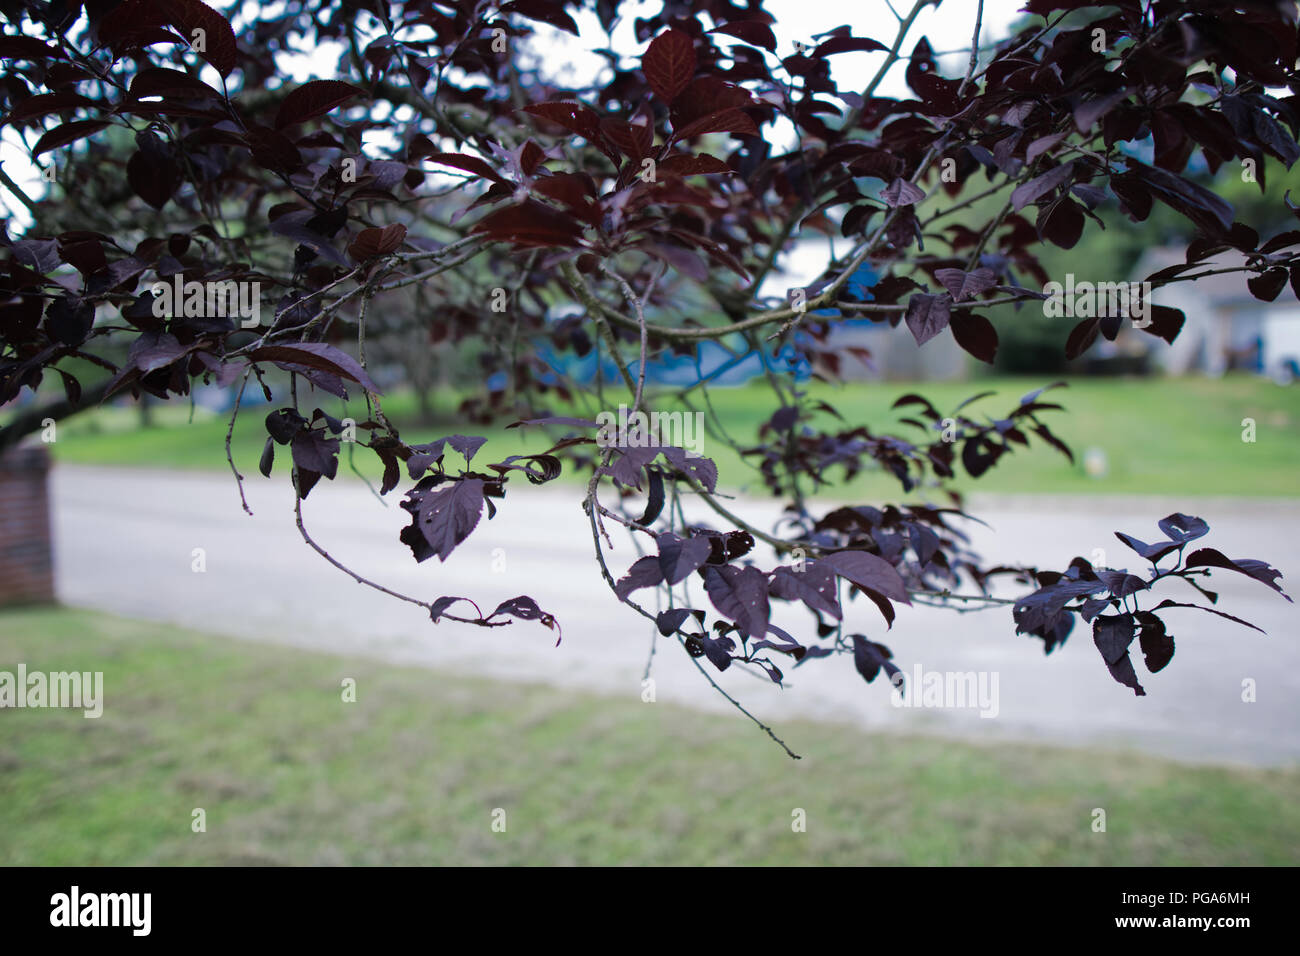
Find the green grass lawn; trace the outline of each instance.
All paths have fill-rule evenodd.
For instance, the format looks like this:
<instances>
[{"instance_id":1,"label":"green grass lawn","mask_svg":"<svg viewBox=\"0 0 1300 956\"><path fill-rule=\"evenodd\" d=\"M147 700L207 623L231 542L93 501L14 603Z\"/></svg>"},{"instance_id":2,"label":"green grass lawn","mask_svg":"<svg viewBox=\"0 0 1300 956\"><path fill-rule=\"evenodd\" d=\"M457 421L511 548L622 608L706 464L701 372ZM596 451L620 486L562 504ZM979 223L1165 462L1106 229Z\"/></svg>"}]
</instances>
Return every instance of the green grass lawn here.
<instances>
[{"instance_id":1,"label":"green grass lawn","mask_svg":"<svg viewBox=\"0 0 1300 956\"><path fill-rule=\"evenodd\" d=\"M1095 479L1037 440L1030 450L1019 448L979 482L960 477L957 489L1007 493L1086 493L1200 495L1295 496L1300 486L1300 385L1284 388L1252 375L1216 379L1074 379L1068 388L1049 393L1067 412L1045 413L1051 427L1075 449L1077 459L1089 447L1103 450L1109 463L1107 476ZM59 462L211 469L225 469L226 419L198 411L192 423L188 406L160 407L155 428L140 429L133 408L106 408L62 423L53 450ZM945 413L976 392L990 390L998 393L967 409L996 417L1007 414L1024 393L1048 383L1048 379L1001 379L957 383L813 385L813 395L831 402L852 425L865 424L875 430L917 437L921 433L897 421L904 412L890 410L892 402L907 391L920 391ZM472 428L456 422L454 408L460 395L444 394L437 403L444 427L416 427L412 396L397 394L385 406L408 442L423 441L460 432L485 435L490 439L474 461L486 464L516 453L544 451L550 441L541 429ZM741 443L754 442L758 425L776 409L771 395L761 384L714 390L711 401L725 432ZM266 435L263 422L267 408L255 406L239 417L231 446L240 471L258 481L257 464ZM733 491L760 490L755 468L720 441L706 435L704 453L718 461L723 485ZM897 501L904 497L895 478L875 471L834 492L837 496L860 495L866 500ZM380 472L372 454L360 448L355 459L365 475L375 480ZM336 399L319 401L328 412L364 420L364 408L347 410ZM1243 419L1255 421L1256 442L1243 442ZM555 409L556 413L595 415L596 408ZM276 463L277 472L287 468L288 456L281 450ZM339 475L352 476L345 453ZM615 409L622 393L610 392Z\"/></svg>"},{"instance_id":2,"label":"green grass lawn","mask_svg":"<svg viewBox=\"0 0 1300 956\"><path fill-rule=\"evenodd\" d=\"M97 720L64 710L0 710L0 864L877 864L1231 865L1300 863L1300 772L1194 768L1145 757L1022 745L979 746L913 737L876 736L845 727L791 723L780 728L805 756L796 764L739 716L710 716L627 698L605 699L535 686L516 686L224 639L79 610L0 611L0 669L104 671L104 715ZM192 809L206 810L207 832L191 832ZM1090 829L1095 807L1107 810L1107 833ZM356 679L357 703L341 701L343 679ZM806 811L807 832L791 832L793 809ZM495 808L505 809L506 832L490 828Z\"/></svg>"}]
</instances>

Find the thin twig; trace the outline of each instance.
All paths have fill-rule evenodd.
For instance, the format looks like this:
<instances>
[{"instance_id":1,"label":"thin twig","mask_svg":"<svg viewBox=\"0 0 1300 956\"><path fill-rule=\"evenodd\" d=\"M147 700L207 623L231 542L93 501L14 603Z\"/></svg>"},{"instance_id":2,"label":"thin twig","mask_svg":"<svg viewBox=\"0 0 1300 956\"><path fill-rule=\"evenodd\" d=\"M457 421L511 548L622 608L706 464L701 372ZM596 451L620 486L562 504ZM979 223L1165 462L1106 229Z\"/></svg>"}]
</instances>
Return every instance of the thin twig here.
<instances>
[{"instance_id":1,"label":"thin twig","mask_svg":"<svg viewBox=\"0 0 1300 956\"><path fill-rule=\"evenodd\" d=\"M251 365L245 370L241 384L236 396L226 436L225 443L226 456L232 472L237 480L237 485L243 509L249 516L254 515L246 500L242 483L243 477L234 464L231 446L235 422L238 415L242 399L251 370Z\"/></svg>"},{"instance_id":2,"label":"thin twig","mask_svg":"<svg viewBox=\"0 0 1300 956\"><path fill-rule=\"evenodd\" d=\"M640 334L640 348L638 374L634 394L633 412L639 411L641 407L645 380L648 348L648 335L642 303L625 279L620 275L602 264L601 271L616 282L620 287L626 300L632 305L637 317Z\"/></svg>"},{"instance_id":3,"label":"thin twig","mask_svg":"<svg viewBox=\"0 0 1300 956\"><path fill-rule=\"evenodd\" d=\"M966 73L957 93L957 98L959 101L971 82L978 61L979 47L979 39L982 22L984 4L983 0L978 0L978 4L971 44L970 57Z\"/></svg>"}]
</instances>

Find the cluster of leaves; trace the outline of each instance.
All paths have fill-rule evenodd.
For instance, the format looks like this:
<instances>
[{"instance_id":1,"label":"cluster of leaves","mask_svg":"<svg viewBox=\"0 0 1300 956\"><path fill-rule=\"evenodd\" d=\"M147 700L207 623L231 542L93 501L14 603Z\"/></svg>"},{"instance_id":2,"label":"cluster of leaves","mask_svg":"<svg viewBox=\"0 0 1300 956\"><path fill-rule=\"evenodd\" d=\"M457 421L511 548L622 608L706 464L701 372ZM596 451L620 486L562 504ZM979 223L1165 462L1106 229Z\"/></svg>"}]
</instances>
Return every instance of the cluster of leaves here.
<instances>
[{"instance_id":1,"label":"cluster of leaves","mask_svg":"<svg viewBox=\"0 0 1300 956\"><path fill-rule=\"evenodd\" d=\"M822 614L838 622L844 617L839 595L839 579L847 581L855 593L864 593L891 623L894 617L893 601L910 603L904 582L895 566L879 555L860 550L831 551L765 572L750 564L738 565L733 563L753 547L753 539L741 532L720 533L697 527L686 539L666 531L654 536L659 553L639 558L615 585L616 594L625 601L638 589L660 585L677 586L693 574L701 578L706 595L721 617L712 624L712 636L704 629L706 611L678 606L654 616L661 635L682 634L688 654L707 657L719 670L726 670L734 659L761 666L776 684L783 680L783 672L762 652L769 651L789 655L797 663L834 653L834 647L802 643L770 621L771 601L801 602L816 616L820 638L838 634L840 627L824 623ZM699 632L681 630L693 620ZM730 635L734 634L741 640L740 653Z\"/></svg>"},{"instance_id":2,"label":"cluster of leaves","mask_svg":"<svg viewBox=\"0 0 1300 956\"><path fill-rule=\"evenodd\" d=\"M908 417L901 421L934 438L921 444L890 434L875 435L864 425L828 433L803 424L817 411L828 413L843 422L845 418L825 400L779 407L759 429L759 437L767 442L743 450L742 454L759 458L759 469L767 486L777 495L784 493L786 481L807 477L814 486L830 486L833 467L843 466L842 480L849 481L860 473L869 459L896 477L906 493L924 484L928 473L940 481L953 478L958 447L962 466L971 477L979 478L1012 449L1013 444L1029 447L1029 431L1073 461L1073 453L1038 416L1043 411L1063 409L1059 404L1036 401L1043 392L1064 382L1028 393L1006 417L979 422L961 413L964 407L994 393L982 392L961 403L950 416L942 416L925 397L909 393L899 398L892 407L918 406L918 414L929 423Z\"/></svg>"},{"instance_id":3,"label":"cluster of leaves","mask_svg":"<svg viewBox=\"0 0 1300 956\"><path fill-rule=\"evenodd\" d=\"M1046 654L1063 644L1072 631L1076 614L1093 627L1094 641L1114 679L1144 696L1128 651L1136 636L1148 670L1153 674L1163 669L1174 656L1174 640L1157 612L1174 608L1195 608L1255 628L1246 621L1202 604L1165 599L1144 611L1138 607L1139 598L1162 580L1180 579L1214 605L1219 597L1196 580L1209 577L1215 568L1237 572L1261 582L1291 601L1277 582L1282 573L1257 559L1230 559L1216 549L1206 547L1184 554L1187 545L1208 533L1209 526L1202 518L1176 513L1161 520L1158 526L1166 538L1150 544L1118 531L1115 536L1151 565L1145 577L1124 569L1096 568L1081 557L1074 558L1065 572L1036 572L1033 577L1040 588L1016 602L1013 611L1018 633L1028 633L1043 640ZM1174 564L1162 570L1158 564L1172 553Z\"/></svg>"},{"instance_id":4,"label":"cluster of leaves","mask_svg":"<svg viewBox=\"0 0 1300 956\"><path fill-rule=\"evenodd\" d=\"M606 65L597 80L557 82L536 55L536 34L556 30L582 38L574 13L590 6L608 34L631 6L614 0L411 0L245 5L232 17L199 0L81 0L55 5L4 0L9 30L0 34L2 123L55 175L50 203L21 196L36 224L20 236L0 232L0 405L32 393L53 372L65 390L59 416L116 394L185 397L197 381L288 391L270 417L261 471L271 474L276 445L289 447L298 499L337 474L342 423L299 399L360 389L371 409L358 443L383 463L382 494L410 479L402 505L412 516L400 539L418 560L449 557L519 471L533 484L555 479L565 461L591 475L584 503L602 569L604 521L618 521L657 544L614 589L626 601L637 587L672 589L697 574L721 620L709 637L698 607L657 622L714 662L752 660L780 679L766 652L824 657L815 644L771 632L769 601L801 601L866 678L892 666L884 646L842 631L841 578L892 617L892 603L924 591L1021 571L982 568L947 521L960 512L923 505L841 508L815 519L804 496L871 465L891 471L907 493L943 488L958 466L976 478L1032 435L1069 455L1039 414L1057 407L1028 396L1004 418L976 421L960 407L947 419L919 395L899 399L927 440L909 441L849 419L834 433L813 427L816 413L840 414L801 393L791 367L834 381L844 356L871 357L834 337L849 320L905 325L921 346L945 335L982 362L994 359L999 336L984 312L997 303L1038 304L1050 279L1036 255L1045 242L1071 249L1088 226L1147 218L1157 201L1178 213L1194 233L1184 263L1151 276L1154 285L1196 280L1209 256L1236 249L1253 295L1272 300L1288 283L1300 295L1300 229L1262 237L1189 170L1254 162L1261 191L1265 155L1290 166L1300 154L1295 5L1269 2L1031 0L1013 36L982 46L961 75L945 76L929 40L908 37L917 12L842 26L781 51L762 0L669 2L634 20L635 56L596 46ZM787 526L768 534L720 505L713 462L655 442L598 443L587 434L473 471L481 438L462 435L412 445L390 424L363 359L366 322L412 286L428 293L428 348L471 349L483 386L460 406L467 422L539 420L586 430L590 419L554 420L554 403L608 406L604 368L615 366L636 409L650 410L640 377L653 359L700 360L704 343L763 361L775 409L753 441L735 442L776 496L789 497ZM255 283L271 297L270 321L254 329L196 307L155 315L154 283ZM815 233L840 250L808 287L774 296L770 282L793 243ZM336 77L293 83L282 74L287 55L334 44L343 51ZM431 616L496 627L506 617L555 623L524 595L486 615L451 616L447 597L427 604ZM840 89L830 73L833 58L883 53L882 67L865 90ZM722 532L685 525L664 503L681 492L696 494L729 522ZM1115 316L1084 318L1061 345L1073 357L1121 328ZM781 556L804 550L800 570L735 563L761 541ZM1144 331L1172 343L1185 316L1157 306ZM1056 642L1066 606L1021 626ZM44 415L22 415L0 432L0 449L37 427ZM881 96L881 79L900 62L910 96ZM575 381L568 369L596 353L596 382ZM1134 618L1150 645L1164 646L1149 618ZM619 493L618 511L600 504L602 485ZM443 467L448 447L466 462L457 474ZM86 362L106 374L83 389ZM981 196L997 197L991 212L974 213ZM1080 567L1071 586L1095 583Z\"/></svg>"}]
</instances>

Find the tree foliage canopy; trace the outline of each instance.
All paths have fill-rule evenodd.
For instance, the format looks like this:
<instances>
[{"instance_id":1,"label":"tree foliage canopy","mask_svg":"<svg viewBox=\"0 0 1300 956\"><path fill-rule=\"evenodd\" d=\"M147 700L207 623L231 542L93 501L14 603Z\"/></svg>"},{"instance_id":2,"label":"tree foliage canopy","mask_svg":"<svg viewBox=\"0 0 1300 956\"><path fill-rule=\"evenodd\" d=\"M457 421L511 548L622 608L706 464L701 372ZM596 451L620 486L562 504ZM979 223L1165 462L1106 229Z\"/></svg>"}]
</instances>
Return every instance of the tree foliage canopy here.
<instances>
[{"instance_id":1,"label":"tree foliage canopy","mask_svg":"<svg viewBox=\"0 0 1300 956\"><path fill-rule=\"evenodd\" d=\"M383 463L382 494L402 488L411 523L400 536L416 561L445 560L503 500L574 469L588 478L580 514L600 572L622 602L717 671L745 661L780 683L785 668L844 654L867 681L898 671L887 646L845 626L845 599L861 593L892 623L895 603L986 603L998 577L1021 583L1014 624L1053 650L1082 616L1114 679L1143 694L1130 653L1134 639L1149 671L1166 667L1174 649L1159 612L1189 603L1147 596L1155 584L1178 577L1202 603L1217 600L1202 584L1212 570L1245 574L1278 591L1276 569L1198 545L1206 522L1180 513L1163 518L1155 544L1120 534L1146 570L1106 569L1077 557L1065 571L986 565L964 546L962 499L947 487L958 470L977 477L1032 442L1070 453L1048 424L1060 407L1040 389L999 416L936 409L920 394L900 397L906 434L889 433L808 396L795 369L833 380L863 353L837 345L832 333L849 320L905 325L921 344L946 335L981 362L993 361L999 337L984 311L1005 302L1041 310L1049 277L1037 258L1044 243L1071 249L1086 229L1121 228L1166 205L1195 230L1184 263L1150 277L1153 286L1197 279L1207 258L1236 249L1250 292L1263 300L1300 287L1300 228L1261 237L1194 169L1251 168L1263 193L1265 156L1290 166L1298 156L1296 6L1262 0L1124 0L1098 7L1072 0L1031 0L1014 35L989 43L972 2L952 6L972 23L965 71L946 76L929 41L909 35L927 0L895 13L885 4L849 24L782 50L761 1L673 0L634 22L637 52L615 52L608 36L627 6L615 0L330 0L242 6L235 16L196 0L0 0L10 27L0 39L0 106L39 164L54 164L56 204L27 200L37 228L6 237L0 296L0 403L59 377L62 415L116 393L186 396L198 380L263 389L271 402L262 472L288 454L303 536L320 552L302 520L301 499L336 473L345 424L318 408L313 396L363 393L371 410L355 438ZM538 436L535 453L485 463L471 433L411 445L388 420L365 358L366 323L398 289L424 290L432 340L479 343L483 388L460 408L465 424L518 420ZM759 528L725 503L712 461L664 440L639 417L674 397L646 385L646 363L663 355L696 359L706 345L760 358L772 392L772 413L746 453L786 509L779 528ZM521 595L486 614L470 597L396 595L441 618L493 627L518 619L560 627L539 598ZM606 64L587 85L563 85L538 55L537 34L557 30L574 36ZM900 502L820 508L815 494L873 465L898 477ZM793 244L813 235L834 251L818 279L781 297L767 291ZM254 329L184 286L258 289L274 306ZM341 52L335 77L299 82L287 78L288 55L334 43ZM1120 332L1125 315L1085 315L1060 345L1071 357ZM865 89L839 89L829 64L869 52L882 62ZM617 525L643 541L647 554L626 568L609 568L604 548ZM558 358L595 355L617 369L617 383L571 377ZM553 413L577 402L608 411L616 400L630 409L628 428ZM1185 321L1180 311L1153 305L1143 332L1172 343ZM772 601L806 606L808 632L795 636L770 623ZM712 508L720 528L687 523L676 503L688 496ZM897 62L911 95L884 96L880 84ZM104 368L88 388L66 367L76 360ZM0 443L16 442L40 415L12 420ZM647 611L641 591L661 589L669 611ZM707 393L707 379L682 390L688 399Z\"/></svg>"}]
</instances>

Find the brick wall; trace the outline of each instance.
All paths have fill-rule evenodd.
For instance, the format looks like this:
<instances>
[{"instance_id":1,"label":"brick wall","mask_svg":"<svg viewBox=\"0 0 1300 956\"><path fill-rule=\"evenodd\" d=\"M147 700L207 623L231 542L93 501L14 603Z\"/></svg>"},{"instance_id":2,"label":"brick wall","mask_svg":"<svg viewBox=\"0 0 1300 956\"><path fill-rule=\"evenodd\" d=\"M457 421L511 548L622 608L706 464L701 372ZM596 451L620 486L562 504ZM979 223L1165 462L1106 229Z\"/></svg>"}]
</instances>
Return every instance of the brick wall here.
<instances>
[{"instance_id":1,"label":"brick wall","mask_svg":"<svg viewBox=\"0 0 1300 956\"><path fill-rule=\"evenodd\" d=\"M43 444L12 449L0 456L0 606L19 603L52 602L54 597L51 528L48 486L49 456Z\"/></svg>"}]
</instances>

